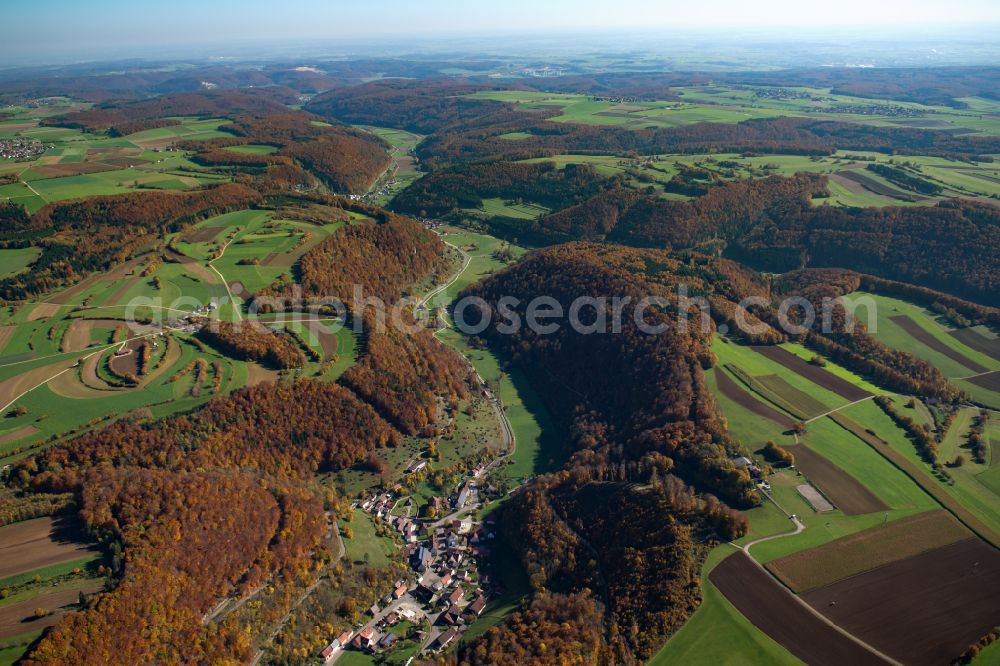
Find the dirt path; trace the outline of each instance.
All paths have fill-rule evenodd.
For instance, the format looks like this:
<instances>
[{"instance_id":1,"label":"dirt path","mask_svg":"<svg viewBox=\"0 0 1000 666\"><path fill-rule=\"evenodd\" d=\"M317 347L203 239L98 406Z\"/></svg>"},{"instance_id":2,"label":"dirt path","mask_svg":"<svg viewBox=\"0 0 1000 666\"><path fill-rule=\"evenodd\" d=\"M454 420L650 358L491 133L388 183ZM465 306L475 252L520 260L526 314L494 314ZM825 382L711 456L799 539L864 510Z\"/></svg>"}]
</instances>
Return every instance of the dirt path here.
<instances>
[{"instance_id":1,"label":"dirt path","mask_svg":"<svg viewBox=\"0 0 1000 666\"><path fill-rule=\"evenodd\" d=\"M229 285L222 273L215 267L214 262L222 258L226 250L236 237L235 235L223 244L217 257L208 263L208 267L218 275L226 291L230 303L237 317L237 321L242 321L241 307L237 304L234 298Z\"/></svg>"},{"instance_id":2,"label":"dirt path","mask_svg":"<svg viewBox=\"0 0 1000 666\"><path fill-rule=\"evenodd\" d=\"M804 421L804 423L808 424L831 415L836 413L842 410L853 406L874 398L876 396L870 395L866 397L838 407L811 418Z\"/></svg>"}]
</instances>

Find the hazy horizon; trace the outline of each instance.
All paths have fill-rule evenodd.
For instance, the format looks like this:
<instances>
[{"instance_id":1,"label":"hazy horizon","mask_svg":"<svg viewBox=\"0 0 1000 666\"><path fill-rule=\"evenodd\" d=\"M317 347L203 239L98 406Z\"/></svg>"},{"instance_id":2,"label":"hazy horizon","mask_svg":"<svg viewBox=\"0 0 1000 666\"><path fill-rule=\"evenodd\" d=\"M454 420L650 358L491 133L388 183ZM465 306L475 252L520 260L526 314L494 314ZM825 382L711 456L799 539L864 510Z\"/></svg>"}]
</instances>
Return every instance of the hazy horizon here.
<instances>
[{"instance_id":1,"label":"hazy horizon","mask_svg":"<svg viewBox=\"0 0 1000 666\"><path fill-rule=\"evenodd\" d=\"M298 48L339 53L374 51L399 54L431 49L467 48L462 39L483 38L472 42L485 51L509 48L503 41L516 37L540 40L546 35L562 38L574 34L642 33L655 48L657 35L668 43L676 38L790 41L802 40L831 41L913 39L954 43L993 42L1000 26L1000 4L984 0L927 1L869 3L862 0L846 0L835 7L802 4L791 0L765 0L751 4L734 0L724 0L696 5L667 2L654 5L636 0L609 2L554 0L545 3L511 0L499 6L439 0L418 3L390 0L362 3L289 0L278 5L260 0L205 2L186 0L137 7L122 0L95 0L86 4L64 0L8 0L4 5L4 21L0 29L0 65L19 65L145 57L164 57L245 55L254 49L291 52Z\"/></svg>"}]
</instances>

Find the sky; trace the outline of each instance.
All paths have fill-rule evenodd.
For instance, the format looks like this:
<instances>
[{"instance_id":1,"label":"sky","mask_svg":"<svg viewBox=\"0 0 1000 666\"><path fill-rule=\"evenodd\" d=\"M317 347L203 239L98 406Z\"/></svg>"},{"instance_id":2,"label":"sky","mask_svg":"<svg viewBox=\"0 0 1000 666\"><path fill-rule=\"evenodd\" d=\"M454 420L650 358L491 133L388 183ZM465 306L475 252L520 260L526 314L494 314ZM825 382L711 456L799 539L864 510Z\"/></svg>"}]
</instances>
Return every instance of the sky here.
<instances>
[{"instance_id":1,"label":"sky","mask_svg":"<svg viewBox=\"0 0 1000 666\"><path fill-rule=\"evenodd\" d=\"M999 0L838 0L832 3L801 0L545 0L358 0L1 0L0 5L0 59L23 61L52 53L88 55L151 51L161 47L214 46L258 41L268 43L323 40L345 43L385 37L425 39L439 35L531 34L630 29L677 31L727 30L785 32L792 30L860 30L928 31L1000 25Z\"/></svg>"}]
</instances>

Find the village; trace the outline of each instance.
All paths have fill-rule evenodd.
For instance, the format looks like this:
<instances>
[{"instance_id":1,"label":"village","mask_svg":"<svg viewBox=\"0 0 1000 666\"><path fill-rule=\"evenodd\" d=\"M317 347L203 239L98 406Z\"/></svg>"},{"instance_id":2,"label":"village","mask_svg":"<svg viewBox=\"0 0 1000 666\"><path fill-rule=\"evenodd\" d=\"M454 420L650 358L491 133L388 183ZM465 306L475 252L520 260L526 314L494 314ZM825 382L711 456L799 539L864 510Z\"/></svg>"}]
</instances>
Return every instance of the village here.
<instances>
[{"instance_id":1,"label":"village","mask_svg":"<svg viewBox=\"0 0 1000 666\"><path fill-rule=\"evenodd\" d=\"M17 138L0 139L0 158L7 159L32 159L45 152L46 148L42 143L36 140Z\"/></svg>"},{"instance_id":2,"label":"village","mask_svg":"<svg viewBox=\"0 0 1000 666\"><path fill-rule=\"evenodd\" d=\"M487 575L480 573L479 562L489 554L490 543L496 538L496 528L492 515L479 522L474 516L488 488L481 480L489 468L489 463L479 463L454 489L449 497L432 497L430 515L443 517L419 519L409 516L411 506L401 484L387 490L374 490L351 506L366 513L375 521L391 526L403 543L401 556L409 566L409 574L395 581L380 602L368 610L370 618L366 623L333 639L320 654L324 666L332 665L345 651L356 650L372 654L382 654L392 651L401 638L401 632L396 629L404 622L410 626L409 636L420 643L422 654L443 651L455 642L483 612L489 598L502 592ZM406 470L406 474L417 474L426 466L426 461L416 459Z\"/></svg>"}]
</instances>

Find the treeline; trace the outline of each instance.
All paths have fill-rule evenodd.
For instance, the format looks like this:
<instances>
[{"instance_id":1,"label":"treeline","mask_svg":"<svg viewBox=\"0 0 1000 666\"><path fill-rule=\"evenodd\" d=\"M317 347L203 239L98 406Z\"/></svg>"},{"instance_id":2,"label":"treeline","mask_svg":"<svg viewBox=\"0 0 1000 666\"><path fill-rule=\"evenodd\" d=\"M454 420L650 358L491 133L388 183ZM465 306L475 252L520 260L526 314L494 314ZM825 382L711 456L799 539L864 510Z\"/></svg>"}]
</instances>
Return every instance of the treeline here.
<instances>
[{"instance_id":1,"label":"treeline","mask_svg":"<svg viewBox=\"0 0 1000 666\"><path fill-rule=\"evenodd\" d=\"M469 369L460 356L437 341L428 329L408 335L389 322L382 326L377 323L373 314L367 313L364 318L364 352L358 362L346 371L340 381L378 409L383 416L405 434L412 435L420 433L428 437L437 434L437 427L444 417L441 409L446 403L455 409L458 400L468 398L467 382Z\"/></svg>"},{"instance_id":2,"label":"treeline","mask_svg":"<svg viewBox=\"0 0 1000 666\"><path fill-rule=\"evenodd\" d=\"M728 436L702 372L713 363L710 348L714 326L693 311L689 325L681 326L676 315L678 304L677 286L684 283L691 295L710 294L722 300L758 292L759 284L733 273L734 280L727 280L717 261L695 255L684 261L662 251L573 243L536 252L514 266L466 290L465 295L480 297L488 303L491 321L481 336L524 368L555 416L568 427L573 464L592 468L595 478L622 479L649 473L649 457L669 460L669 469L702 492L710 492L739 507L757 503L757 493L747 477L734 467L730 457L736 446ZM497 310L501 297L521 299L509 310L525 322L527 303L541 293L555 299L566 314L573 300L582 296L607 299L603 305L580 311L581 324L596 325L609 333L592 335L575 330L564 317L558 330L544 335L523 324L507 335L496 328L508 319ZM636 312L645 297L663 298L664 306L639 310L638 316L656 333L643 331L636 322ZM631 298L620 309L620 324L612 335L611 298ZM476 325L474 308L464 313L470 325Z\"/></svg>"},{"instance_id":3,"label":"treeline","mask_svg":"<svg viewBox=\"0 0 1000 666\"><path fill-rule=\"evenodd\" d=\"M933 207L842 208L830 206L809 206L804 202L772 215L767 223L758 225L742 238L735 240L731 255L759 269L779 272L804 266L846 268L888 279L913 283L992 306L1000 305L1000 207L966 200L946 200Z\"/></svg>"},{"instance_id":4,"label":"treeline","mask_svg":"<svg viewBox=\"0 0 1000 666\"><path fill-rule=\"evenodd\" d=\"M339 301L354 310L355 286L359 286L365 296L376 297L389 304L394 303L412 285L440 268L445 249L444 244L436 234L411 219L372 210L384 220L358 223L341 228L305 254L298 263L298 283L303 297L317 301ZM255 297L256 306L261 312L279 310L293 302L297 292L297 284L279 283L258 293Z\"/></svg>"},{"instance_id":5,"label":"treeline","mask_svg":"<svg viewBox=\"0 0 1000 666\"><path fill-rule=\"evenodd\" d=\"M785 274L774 281L774 306L783 298L798 297L808 300L817 315L810 330L798 337L809 347L880 386L905 394L925 396L948 402L955 400L960 393L936 367L908 352L891 348L871 336L860 316L849 315L842 297L861 289L864 277L852 271L836 269L806 269ZM788 314L789 320L799 325L803 324L801 311L794 307ZM761 314L773 324L777 323L776 311Z\"/></svg>"},{"instance_id":6,"label":"treeline","mask_svg":"<svg viewBox=\"0 0 1000 666\"><path fill-rule=\"evenodd\" d=\"M396 444L400 435L351 391L339 385L314 381L297 381L290 384L264 383L213 399L196 412L149 423L120 421L18 464L12 475L36 488L70 489L76 487L88 468L104 465L161 468L179 472L193 472L202 469L235 469L282 478L301 478L316 472L343 469L363 460L371 451Z\"/></svg>"},{"instance_id":7,"label":"treeline","mask_svg":"<svg viewBox=\"0 0 1000 666\"><path fill-rule=\"evenodd\" d=\"M149 192L94 197L45 205L25 223L22 215L6 215L0 219L0 235L10 237L25 236L42 251L29 270L0 280L0 300L19 301L74 283L92 272L108 269L128 259L143 247L160 241L165 233L182 229L200 219L230 211L250 207L262 199L256 191L238 184L223 184L180 194Z\"/></svg>"},{"instance_id":8,"label":"treeline","mask_svg":"<svg viewBox=\"0 0 1000 666\"><path fill-rule=\"evenodd\" d=\"M110 130L117 136L165 125L146 125L151 122L156 123L172 116L183 116L227 118L236 113L267 114L288 111L287 103L294 103L294 96L286 94L281 88L190 92L169 94L134 102L102 104L91 109L43 118L40 125L63 127L91 132Z\"/></svg>"},{"instance_id":9,"label":"treeline","mask_svg":"<svg viewBox=\"0 0 1000 666\"><path fill-rule=\"evenodd\" d=\"M310 569L313 552L327 528L320 501L303 491L270 488L251 477L229 473L175 473L154 469L90 469L80 480L81 514L92 533L125 557L114 561L121 579L114 591L101 595L89 609L65 616L32 650L22 663L40 666L50 664L167 663L248 661L253 657L248 636L237 627L205 627L201 618L221 596L235 587L244 593L279 573L291 577Z\"/></svg>"},{"instance_id":10,"label":"treeline","mask_svg":"<svg viewBox=\"0 0 1000 666\"><path fill-rule=\"evenodd\" d=\"M942 190L942 186L914 175L899 167L880 163L869 163L866 169L882 176L887 180L906 189L930 196L937 196Z\"/></svg>"},{"instance_id":11,"label":"treeline","mask_svg":"<svg viewBox=\"0 0 1000 666\"><path fill-rule=\"evenodd\" d=\"M441 217L461 208L481 208L484 198L522 199L558 210L581 202L595 195L603 188L609 187L616 181L600 176L592 166L570 164L559 170L552 162L532 163L518 163L502 161L460 165L435 171L416 181L400 192L392 201L393 209L411 215L423 217Z\"/></svg>"},{"instance_id":12,"label":"treeline","mask_svg":"<svg viewBox=\"0 0 1000 666\"><path fill-rule=\"evenodd\" d=\"M644 487L623 483L594 483L584 470L572 470L539 479L515 496L501 511L505 539L517 549L534 588L569 594L591 591L603 603L605 639L613 656L609 663L627 663L652 657L668 635L681 625L700 604L699 567L714 538L730 540L746 534L747 519L709 495L700 497L671 474Z\"/></svg>"},{"instance_id":13,"label":"treeline","mask_svg":"<svg viewBox=\"0 0 1000 666\"><path fill-rule=\"evenodd\" d=\"M302 367L307 361L301 347L293 337L284 331L275 331L255 322L245 322L235 323L224 321L213 321L199 330L198 337L209 344L218 348L228 354L244 360L256 361L279 370Z\"/></svg>"},{"instance_id":14,"label":"treeline","mask_svg":"<svg viewBox=\"0 0 1000 666\"><path fill-rule=\"evenodd\" d=\"M177 126L181 124L180 120L167 118L160 118L156 119L148 119L125 122L114 126L108 129L108 135L114 137L121 137L148 130L166 127Z\"/></svg>"},{"instance_id":15,"label":"treeline","mask_svg":"<svg viewBox=\"0 0 1000 666\"><path fill-rule=\"evenodd\" d=\"M194 157L204 163L225 164L241 165L262 166L295 162L314 174L330 188L337 192L360 193L366 191L390 164L386 143L374 135L347 127L318 124L319 118L306 112L286 110L262 115L241 114L233 116L233 123L222 128L247 142L275 145L280 149L276 155L250 156L223 150L211 150L205 155L199 154Z\"/></svg>"},{"instance_id":16,"label":"treeline","mask_svg":"<svg viewBox=\"0 0 1000 666\"><path fill-rule=\"evenodd\" d=\"M520 159L568 153L619 154L640 154L741 152L813 155L827 155L839 150L866 150L894 154L913 154L986 159L1000 149L1000 138L900 127L863 125L833 121L786 117L747 120L737 123L718 123L708 122L668 128L633 129L544 121L528 117L496 126L452 127L430 136L417 147L417 154L425 165L436 168L459 162L471 162L492 159ZM517 131L531 136L508 140L502 135Z\"/></svg>"}]
</instances>

